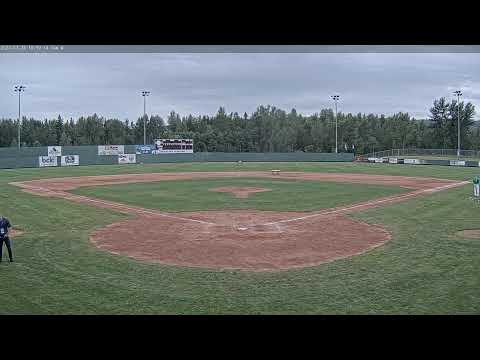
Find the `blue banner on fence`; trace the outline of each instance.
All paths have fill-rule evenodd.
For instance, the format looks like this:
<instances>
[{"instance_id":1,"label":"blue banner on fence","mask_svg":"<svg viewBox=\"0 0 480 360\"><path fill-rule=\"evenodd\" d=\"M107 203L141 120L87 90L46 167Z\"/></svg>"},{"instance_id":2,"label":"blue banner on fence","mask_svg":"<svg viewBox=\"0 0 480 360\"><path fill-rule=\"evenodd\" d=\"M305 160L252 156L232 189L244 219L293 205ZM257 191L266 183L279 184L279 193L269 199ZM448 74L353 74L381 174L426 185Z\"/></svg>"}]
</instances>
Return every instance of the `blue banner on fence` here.
<instances>
[{"instance_id":1,"label":"blue banner on fence","mask_svg":"<svg viewBox=\"0 0 480 360\"><path fill-rule=\"evenodd\" d=\"M136 154L152 154L152 150L153 152L156 148L155 145L137 145L136 148Z\"/></svg>"}]
</instances>

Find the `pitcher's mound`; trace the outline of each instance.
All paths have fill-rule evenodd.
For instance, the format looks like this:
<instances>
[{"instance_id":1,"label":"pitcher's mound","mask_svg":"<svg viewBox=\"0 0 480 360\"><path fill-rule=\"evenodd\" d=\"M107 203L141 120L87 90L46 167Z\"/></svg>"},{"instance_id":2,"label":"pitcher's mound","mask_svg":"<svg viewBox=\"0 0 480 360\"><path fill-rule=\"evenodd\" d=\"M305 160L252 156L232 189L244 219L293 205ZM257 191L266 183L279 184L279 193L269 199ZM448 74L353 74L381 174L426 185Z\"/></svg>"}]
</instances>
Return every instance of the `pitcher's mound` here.
<instances>
[{"instance_id":1,"label":"pitcher's mound","mask_svg":"<svg viewBox=\"0 0 480 360\"><path fill-rule=\"evenodd\" d=\"M248 198L251 192L252 193L264 192L268 191L272 191L273 190L267 188L251 187L219 187L217 188L209 189L209 191L218 192L228 192L234 194L236 198Z\"/></svg>"}]
</instances>

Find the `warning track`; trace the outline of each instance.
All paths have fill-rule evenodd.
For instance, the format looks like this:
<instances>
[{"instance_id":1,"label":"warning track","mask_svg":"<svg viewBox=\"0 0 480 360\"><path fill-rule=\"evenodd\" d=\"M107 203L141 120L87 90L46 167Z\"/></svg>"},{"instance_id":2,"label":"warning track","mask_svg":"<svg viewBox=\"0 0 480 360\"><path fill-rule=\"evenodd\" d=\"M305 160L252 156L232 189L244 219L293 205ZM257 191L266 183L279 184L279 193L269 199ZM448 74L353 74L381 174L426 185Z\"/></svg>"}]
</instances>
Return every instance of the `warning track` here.
<instances>
[{"instance_id":1,"label":"warning track","mask_svg":"<svg viewBox=\"0 0 480 360\"><path fill-rule=\"evenodd\" d=\"M98 247L116 254L171 265L256 271L281 270L315 265L363 253L383 244L390 239L390 234L381 226L368 224L348 218L342 215L398 202L464 185L468 183L442 179L356 174L283 172L275 176L268 172L239 172L226 172L161 173L57 178L10 183L29 193L42 196L62 198L75 202L137 215L132 219L109 225L91 234L91 241ZM214 178L233 178L258 177L262 178L321 181L329 181L400 186L412 190L405 194L390 196L336 208L307 213L303 212L279 212L246 210L238 211L210 211L175 214L147 209L73 194L67 191L84 186L99 186L125 183Z\"/></svg>"}]
</instances>

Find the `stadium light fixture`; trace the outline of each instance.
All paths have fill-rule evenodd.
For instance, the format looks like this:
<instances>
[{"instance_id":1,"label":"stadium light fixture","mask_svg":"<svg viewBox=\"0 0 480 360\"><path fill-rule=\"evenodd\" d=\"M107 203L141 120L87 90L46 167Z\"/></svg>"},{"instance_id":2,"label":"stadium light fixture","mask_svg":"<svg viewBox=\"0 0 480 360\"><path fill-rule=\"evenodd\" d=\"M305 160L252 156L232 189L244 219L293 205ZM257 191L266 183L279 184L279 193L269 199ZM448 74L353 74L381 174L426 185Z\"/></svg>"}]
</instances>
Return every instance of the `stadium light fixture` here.
<instances>
[{"instance_id":1,"label":"stadium light fixture","mask_svg":"<svg viewBox=\"0 0 480 360\"><path fill-rule=\"evenodd\" d=\"M463 95L461 91L459 90L455 91L454 90L454 95L458 96L457 97L457 107L458 111L457 124L458 137L457 144L457 156L459 159L460 155L461 148L460 141L460 96L462 96Z\"/></svg>"},{"instance_id":2,"label":"stadium light fixture","mask_svg":"<svg viewBox=\"0 0 480 360\"><path fill-rule=\"evenodd\" d=\"M338 153L338 129L337 110L337 103L340 97L339 95L333 95L331 96L335 103L335 126L336 124L335 133L335 153Z\"/></svg>"},{"instance_id":3,"label":"stadium light fixture","mask_svg":"<svg viewBox=\"0 0 480 360\"><path fill-rule=\"evenodd\" d=\"M150 92L151 91L142 91L142 95L144 99L144 145L146 145L146 97L149 96Z\"/></svg>"},{"instance_id":4,"label":"stadium light fixture","mask_svg":"<svg viewBox=\"0 0 480 360\"><path fill-rule=\"evenodd\" d=\"M22 85L17 85L14 87L14 91L17 92L18 92L18 130L17 134L18 138L18 149L20 149L20 143L21 137L20 133L21 129L21 92L25 91L26 87Z\"/></svg>"}]
</instances>

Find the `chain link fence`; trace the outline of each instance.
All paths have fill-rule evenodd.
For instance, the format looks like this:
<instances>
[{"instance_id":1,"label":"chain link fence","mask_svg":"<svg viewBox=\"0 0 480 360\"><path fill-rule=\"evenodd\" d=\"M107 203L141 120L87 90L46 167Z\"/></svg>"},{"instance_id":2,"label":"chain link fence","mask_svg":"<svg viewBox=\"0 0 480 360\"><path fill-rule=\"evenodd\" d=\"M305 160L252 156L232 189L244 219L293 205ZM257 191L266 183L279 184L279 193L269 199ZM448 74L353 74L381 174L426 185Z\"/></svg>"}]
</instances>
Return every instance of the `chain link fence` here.
<instances>
[{"instance_id":1,"label":"chain link fence","mask_svg":"<svg viewBox=\"0 0 480 360\"><path fill-rule=\"evenodd\" d=\"M434 157L457 158L457 149L433 149L411 148L405 149L393 149L375 152L363 155L364 158L373 157L381 158L382 157L404 157L419 156ZM460 158L469 158L476 159L480 158L480 150L460 150Z\"/></svg>"}]
</instances>

